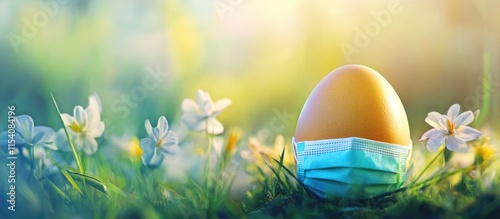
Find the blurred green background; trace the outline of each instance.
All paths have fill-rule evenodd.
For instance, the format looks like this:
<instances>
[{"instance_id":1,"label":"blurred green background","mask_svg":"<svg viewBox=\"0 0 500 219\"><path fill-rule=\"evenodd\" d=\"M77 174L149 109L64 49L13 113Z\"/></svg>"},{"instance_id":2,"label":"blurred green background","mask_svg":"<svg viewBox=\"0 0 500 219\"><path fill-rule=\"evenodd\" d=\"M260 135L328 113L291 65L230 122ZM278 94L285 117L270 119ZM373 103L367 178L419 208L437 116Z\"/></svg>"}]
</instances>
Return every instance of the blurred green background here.
<instances>
[{"instance_id":1,"label":"blurred green background","mask_svg":"<svg viewBox=\"0 0 500 219\"><path fill-rule=\"evenodd\" d=\"M489 98L483 132L499 135L489 130L498 130L500 102L500 63L498 54L500 43L500 14L496 11L500 6L500 2L491 0L401 1L378 0L359 3L342 0L305 1L293 0L265 1L235 0L191 0L153 1L126 0L116 1L70 0L29 1L0 0L0 115L6 115L8 105L17 105L17 114L30 114L38 125L47 125L58 129L60 124L50 98L51 91L59 103L62 112L70 113L75 105L87 105L87 97L94 90L100 95L103 105L103 118L107 125L107 132L117 134L128 131L143 133L144 120L166 115L171 123L180 123L182 98L194 98L198 88L208 91L214 100L226 97L233 100L233 105L218 117L226 127L240 127L252 134L268 127L276 111L285 111L295 116L293 120L283 122L286 128L275 130L289 137L293 136L296 120L304 103L313 87L330 71L345 64L355 63L370 66L382 74L397 91L407 111L414 141L429 127L423 120L430 111L444 112L454 103L460 103L463 108L473 110L481 108L485 99ZM147 68L160 70L154 81ZM1 121L0 130L6 130L6 123ZM354 51L346 52L346 44Z\"/></svg>"}]
</instances>

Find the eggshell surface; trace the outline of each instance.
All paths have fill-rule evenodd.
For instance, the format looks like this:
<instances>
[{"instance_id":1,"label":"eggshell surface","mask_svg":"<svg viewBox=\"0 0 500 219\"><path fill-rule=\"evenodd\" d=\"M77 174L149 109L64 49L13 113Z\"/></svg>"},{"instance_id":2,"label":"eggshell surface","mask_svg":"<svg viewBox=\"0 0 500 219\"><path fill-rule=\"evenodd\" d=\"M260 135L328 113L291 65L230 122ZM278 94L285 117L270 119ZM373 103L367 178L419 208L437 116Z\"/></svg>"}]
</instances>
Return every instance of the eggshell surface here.
<instances>
[{"instance_id":1,"label":"eggshell surface","mask_svg":"<svg viewBox=\"0 0 500 219\"><path fill-rule=\"evenodd\" d=\"M396 92L386 79L376 71L368 67L360 65L346 65L336 69L323 78L313 90L306 102L299 117L295 134L296 142L338 138L357 137L400 145L410 145L410 131L406 113L402 103Z\"/></svg>"}]
</instances>

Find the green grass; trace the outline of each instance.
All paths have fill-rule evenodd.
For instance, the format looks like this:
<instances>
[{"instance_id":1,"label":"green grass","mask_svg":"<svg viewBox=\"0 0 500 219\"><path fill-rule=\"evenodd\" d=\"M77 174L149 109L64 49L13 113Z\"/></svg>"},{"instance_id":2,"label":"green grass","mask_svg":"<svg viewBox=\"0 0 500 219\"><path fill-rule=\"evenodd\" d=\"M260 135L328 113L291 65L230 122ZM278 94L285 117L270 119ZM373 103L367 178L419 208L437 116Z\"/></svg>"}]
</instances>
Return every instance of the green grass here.
<instances>
[{"instance_id":1,"label":"green grass","mask_svg":"<svg viewBox=\"0 0 500 219\"><path fill-rule=\"evenodd\" d=\"M500 178L494 173L490 183L486 182L487 175L478 170L475 176L471 176L470 171L479 167L477 163L461 168L445 168L437 174L431 174L430 163L414 173L414 180L396 191L366 200L354 201L341 198L326 200L319 199L309 192L295 177L295 164L285 162L285 153L291 147L287 146L279 155L272 155L261 152L254 162L247 161L238 156L236 152L250 149L248 137L239 139L240 135L230 131L225 140L225 147L219 155L214 150L214 138L208 134L204 135L206 145L195 145L205 151L203 155L186 158L185 163L198 161L197 171L190 173L186 179L171 177L165 173L179 167L170 165L162 168L152 168L144 166L139 157L132 157L108 139L99 139L99 150L94 155L86 155L72 145L70 135L65 131L71 147L71 152L53 151L47 159L56 162L55 156L60 156L64 162L55 163L58 170L54 173L44 175L39 163L30 162L34 157L31 150L30 159L20 156L16 186L17 190L17 212L6 212L7 218L66 218L76 216L83 218L271 218L471 218L492 218L500 215ZM444 157L446 163L451 155L448 151L428 155L436 156L431 163ZM239 177L246 177L247 185L237 185ZM491 165L486 172L498 170L498 166ZM60 114L56 101L54 100L56 111ZM413 147L423 147L423 144L417 143ZM426 174L416 174L427 170Z\"/></svg>"},{"instance_id":2,"label":"green grass","mask_svg":"<svg viewBox=\"0 0 500 219\"><path fill-rule=\"evenodd\" d=\"M247 190L240 196L230 196L229 191L236 176L234 171L226 165L218 165L213 169L208 168L202 172L202 176L181 182L175 179L164 180L159 169L153 170L145 168L139 160L131 160L123 156L110 161L106 154L100 152L87 158L87 174L85 182L78 179L78 172L68 172L83 192L78 192L61 173L38 179L29 176L21 180L20 194L24 196L24 200L19 200L19 208L26 210L15 213L16 218L28 217L61 218L77 215L87 218L260 218L328 218L336 217L355 218L398 218L403 217L418 218L490 218L500 214L500 192L496 189L500 183L497 176L490 190L483 189L480 178L472 178L463 172L460 182L453 186L446 180L423 187L406 190L386 196L362 201L350 201L345 199L321 200L311 194L297 181L291 168L283 165L283 159L279 160L263 155L266 166L249 165L247 170L252 176L254 187ZM92 186L91 177L95 177L99 184ZM100 184L105 185L106 191L99 187ZM240 148L246 145L240 140ZM113 147L112 144L103 147Z\"/></svg>"}]
</instances>

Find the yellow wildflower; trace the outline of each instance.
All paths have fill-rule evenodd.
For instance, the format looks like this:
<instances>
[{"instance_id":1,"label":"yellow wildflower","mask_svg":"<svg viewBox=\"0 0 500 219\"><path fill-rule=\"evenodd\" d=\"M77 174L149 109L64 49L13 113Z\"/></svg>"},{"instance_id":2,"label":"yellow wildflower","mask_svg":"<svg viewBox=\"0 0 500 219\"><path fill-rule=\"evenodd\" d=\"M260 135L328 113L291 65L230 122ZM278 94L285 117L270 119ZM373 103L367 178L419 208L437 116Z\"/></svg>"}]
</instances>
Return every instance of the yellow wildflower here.
<instances>
[{"instance_id":1,"label":"yellow wildflower","mask_svg":"<svg viewBox=\"0 0 500 219\"><path fill-rule=\"evenodd\" d=\"M476 143L474 144L475 152L475 158L474 162L476 166L480 169L481 172L486 168L496 155L496 151L495 148L490 145L490 139L489 137L485 137L482 142Z\"/></svg>"},{"instance_id":2,"label":"yellow wildflower","mask_svg":"<svg viewBox=\"0 0 500 219\"><path fill-rule=\"evenodd\" d=\"M136 158L136 159L140 158L143 153L143 151L140 147L140 143L138 138L136 136L132 136L128 144L129 152L129 153L132 158Z\"/></svg>"},{"instance_id":3,"label":"yellow wildflower","mask_svg":"<svg viewBox=\"0 0 500 219\"><path fill-rule=\"evenodd\" d=\"M233 156L236 151L236 146L241 134L240 135L240 131L236 130L233 130L229 135L228 139L227 140L226 147L223 155L226 162Z\"/></svg>"}]
</instances>

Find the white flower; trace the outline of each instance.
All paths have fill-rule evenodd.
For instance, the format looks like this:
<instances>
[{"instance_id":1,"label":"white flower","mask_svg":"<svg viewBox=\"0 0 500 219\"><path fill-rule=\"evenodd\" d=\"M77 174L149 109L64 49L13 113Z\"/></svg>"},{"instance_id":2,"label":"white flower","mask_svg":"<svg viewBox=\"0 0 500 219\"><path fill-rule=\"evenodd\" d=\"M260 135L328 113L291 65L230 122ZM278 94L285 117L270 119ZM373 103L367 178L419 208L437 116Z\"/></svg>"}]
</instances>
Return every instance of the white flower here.
<instances>
[{"instance_id":1,"label":"white flower","mask_svg":"<svg viewBox=\"0 0 500 219\"><path fill-rule=\"evenodd\" d=\"M40 146L52 149L53 150L57 150L53 143L55 133L53 129L43 126L34 126L33 120L30 116L26 115L21 115L16 117L15 122L15 139L16 145L21 146ZM6 143L8 138L8 132L7 131L0 133L0 141Z\"/></svg>"},{"instance_id":2,"label":"white flower","mask_svg":"<svg viewBox=\"0 0 500 219\"><path fill-rule=\"evenodd\" d=\"M95 139L101 137L105 128L105 124L101 121L100 114L101 107L99 98L95 92L89 98L89 106L85 109L81 106L77 106L74 108L73 117L65 113L61 115L66 126L71 139L75 147L82 150L87 154L91 155L97 151L98 145ZM70 147L68 143L63 129L60 129L56 137L56 141L63 150L70 151Z\"/></svg>"},{"instance_id":3,"label":"white flower","mask_svg":"<svg viewBox=\"0 0 500 219\"><path fill-rule=\"evenodd\" d=\"M36 147L35 145L33 152L33 156L36 168L37 174L48 176L49 175L57 172L57 166L56 166L51 158L55 156L55 155L59 156L55 152L51 150L47 150L38 144ZM22 153L26 158L30 159L29 151L25 148L22 148ZM49 155L50 152L51 156L50 158Z\"/></svg>"},{"instance_id":4,"label":"white flower","mask_svg":"<svg viewBox=\"0 0 500 219\"><path fill-rule=\"evenodd\" d=\"M88 108L92 107L97 109L99 113L102 113L102 107L100 99L97 93L95 92L93 92L89 97L89 104Z\"/></svg>"},{"instance_id":5,"label":"white flower","mask_svg":"<svg viewBox=\"0 0 500 219\"><path fill-rule=\"evenodd\" d=\"M214 103L208 93L198 89L196 97L196 102L191 99L184 99L182 106L183 113L182 118L183 123L189 128L194 131L206 131L212 134L219 134L224 131L224 127L216 118L225 108L232 104L231 100L226 98L218 100Z\"/></svg>"},{"instance_id":6,"label":"white flower","mask_svg":"<svg viewBox=\"0 0 500 219\"><path fill-rule=\"evenodd\" d=\"M444 143L446 143L446 148L449 150L463 153L467 152L467 141L471 141L478 138L481 134L481 132L473 128L467 126L474 120L474 114L470 111L463 112L459 116L460 107L458 104L454 104L448 111L447 115L442 115L436 112L430 112L425 120L425 121L434 128L422 134L420 141L427 140L427 149L432 152L437 150Z\"/></svg>"},{"instance_id":7,"label":"white flower","mask_svg":"<svg viewBox=\"0 0 500 219\"><path fill-rule=\"evenodd\" d=\"M157 127L153 128L149 120L146 120L145 125L146 130L149 136L140 140L140 146L143 151L142 157L142 161L146 166L155 167L159 166L162 162L164 158L165 154L172 154L177 153L180 149L178 145L178 138L176 134L168 129L168 124L167 119L162 115L158 120Z\"/></svg>"}]
</instances>

